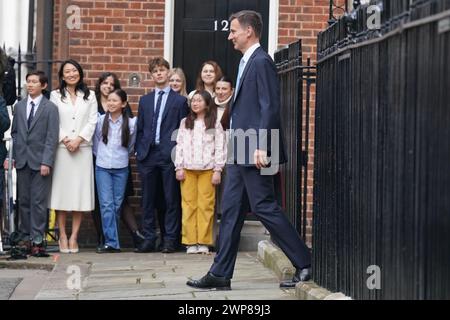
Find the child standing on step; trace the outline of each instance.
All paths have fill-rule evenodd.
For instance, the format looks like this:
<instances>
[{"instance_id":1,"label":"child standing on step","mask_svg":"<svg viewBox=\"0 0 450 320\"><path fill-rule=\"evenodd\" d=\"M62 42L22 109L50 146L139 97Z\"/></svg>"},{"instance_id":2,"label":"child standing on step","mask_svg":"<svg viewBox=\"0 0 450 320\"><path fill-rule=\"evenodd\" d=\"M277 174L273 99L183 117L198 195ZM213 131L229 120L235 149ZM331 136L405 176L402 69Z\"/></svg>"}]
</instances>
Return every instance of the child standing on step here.
<instances>
[{"instance_id":1,"label":"child standing on step","mask_svg":"<svg viewBox=\"0 0 450 320\"><path fill-rule=\"evenodd\" d=\"M97 249L97 253L105 253L120 252L120 247L118 233L118 222L120 217L121 207L124 198L129 171L128 172L129 154L133 151L136 135L136 131L137 117L130 118L126 112L127 100L127 95L125 91L121 89L116 89L109 94L107 104L107 110L106 114L100 116L96 128L94 140L94 153L96 156L96 181L102 221L102 225L105 241L104 246Z\"/></svg>"},{"instance_id":2,"label":"child standing on step","mask_svg":"<svg viewBox=\"0 0 450 320\"><path fill-rule=\"evenodd\" d=\"M221 173L226 161L226 151L225 134L217 115L217 109L214 104L211 95L206 91L196 91L191 100L191 109L189 115L181 121L177 139L175 166L177 179L181 182L182 208L182 243L187 246L187 253L209 253L209 246L213 246L213 232L215 197L215 187L221 183Z\"/></svg>"}]
</instances>

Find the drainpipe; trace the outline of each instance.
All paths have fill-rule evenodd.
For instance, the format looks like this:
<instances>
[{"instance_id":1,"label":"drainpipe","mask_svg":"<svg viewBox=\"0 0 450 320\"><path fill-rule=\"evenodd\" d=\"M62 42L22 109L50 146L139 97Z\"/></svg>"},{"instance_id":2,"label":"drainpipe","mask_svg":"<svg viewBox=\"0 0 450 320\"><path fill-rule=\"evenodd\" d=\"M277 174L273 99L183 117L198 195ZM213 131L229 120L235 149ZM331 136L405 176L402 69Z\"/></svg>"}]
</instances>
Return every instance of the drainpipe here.
<instances>
[{"instance_id":1,"label":"drainpipe","mask_svg":"<svg viewBox=\"0 0 450 320\"><path fill-rule=\"evenodd\" d=\"M42 0L38 1L37 12L37 18L36 45L37 61L41 61L37 65L37 69L44 71L47 75L49 80L49 86L48 90L51 90L52 78L52 66L51 62L53 54L53 22L54 0Z\"/></svg>"},{"instance_id":2,"label":"drainpipe","mask_svg":"<svg viewBox=\"0 0 450 320\"><path fill-rule=\"evenodd\" d=\"M29 4L28 29L27 48L26 57L26 61L33 61L35 58L33 54L34 54L34 43L35 11L35 0L29 0ZM29 70L36 67L34 66L36 65L31 64L27 64L27 69Z\"/></svg>"}]
</instances>

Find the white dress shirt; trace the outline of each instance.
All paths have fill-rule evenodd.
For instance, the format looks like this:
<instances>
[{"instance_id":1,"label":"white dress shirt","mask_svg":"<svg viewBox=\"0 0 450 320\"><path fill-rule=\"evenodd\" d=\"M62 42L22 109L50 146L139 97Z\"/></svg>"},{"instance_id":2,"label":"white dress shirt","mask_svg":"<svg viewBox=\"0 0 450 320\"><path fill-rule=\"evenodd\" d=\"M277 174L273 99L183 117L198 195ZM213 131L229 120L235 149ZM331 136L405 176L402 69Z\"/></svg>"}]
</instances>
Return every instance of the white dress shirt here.
<instances>
[{"instance_id":1,"label":"white dress shirt","mask_svg":"<svg viewBox=\"0 0 450 320\"><path fill-rule=\"evenodd\" d=\"M167 87L163 89L156 88L155 91L154 112L156 112L157 103L159 96L159 92L163 91L164 93L162 97L162 100L159 115L157 122L156 134L155 139L155 143L158 144L160 143L160 130L162 119L163 114L166 106L167 99L171 89L169 85L168 87Z\"/></svg>"},{"instance_id":2,"label":"white dress shirt","mask_svg":"<svg viewBox=\"0 0 450 320\"><path fill-rule=\"evenodd\" d=\"M136 138L136 133L137 117L131 118L128 120L130 133L128 147L126 148L122 146L122 127L123 119L122 114L116 121L112 121L111 114L107 120L105 115L101 115L98 120L94 137L94 146L93 151L96 156L96 165L105 169L120 169L128 167L130 154L133 150ZM102 130L104 121L109 121L108 140L108 145L103 142Z\"/></svg>"},{"instance_id":3,"label":"white dress shirt","mask_svg":"<svg viewBox=\"0 0 450 320\"><path fill-rule=\"evenodd\" d=\"M28 95L27 108L26 113L27 119L29 118L31 110L31 102L33 101L35 105L34 110L34 112L33 116L35 115L42 100L43 96L42 94L36 98L32 99L30 95Z\"/></svg>"}]
</instances>

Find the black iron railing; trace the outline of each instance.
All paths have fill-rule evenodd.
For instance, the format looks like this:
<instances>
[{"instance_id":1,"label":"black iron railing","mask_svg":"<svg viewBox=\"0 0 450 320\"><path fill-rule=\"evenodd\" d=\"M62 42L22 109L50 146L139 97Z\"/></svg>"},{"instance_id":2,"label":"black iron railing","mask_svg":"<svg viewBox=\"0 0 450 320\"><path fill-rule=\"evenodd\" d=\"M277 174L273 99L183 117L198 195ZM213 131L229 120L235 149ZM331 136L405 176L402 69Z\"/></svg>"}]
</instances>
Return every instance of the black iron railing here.
<instances>
[{"instance_id":1,"label":"black iron railing","mask_svg":"<svg viewBox=\"0 0 450 320\"><path fill-rule=\"evenodd\" d=\"M50 92L52 89L52 85L53 65L56 63L62 63L62 60L42 59L43 60L37 59L36 46L31 49L29 47L26 53L22 52L21 44L19 44L17 51L11 55L15 62L15 66L17 87L17 91L18 101L22 100L23 91L22 93L25 78L26 74L24 74L24 68L28 71L40 70L44 72L47 76L49 80L47 91ZM6 52L4 44L3 46L5 52Z\"/></svg>"},{"instance_id":2,"label":"black iron railing","mask_svg":"<svg viewBox=\"0 0 450 320\"><path fill-rule=\"evenodd\" d=\"M279 75L281 95L281 115L288 157L288 163L281 168L281 182L283 191L282 202L289 219L296 229L306 241L307 211L307 183L309 139L311 85L315 82L315 67L311 66L309 58L306 67L302 62L302 50L301 39L280 50L275 53L275 61ZM303 89L305 86L306 97L305 102L303 98Z\"/></svg>"},{"instance_id":3,"label":"black iron railing","mask_svg":"<svg viewBox=\"0 0 450 320\"><path fill-rule=\"evenodd\" d=\"M450 89L450 0L371 1L381 9L381 24L379 29L368 29L367 24L367 6L362 6L350 16L340 20L319 35L318 48L317 102L316 107L313 246L313 272L315 282L333 291L340 291L356 299L450 299Z\"/></svg>"}]
</instances>

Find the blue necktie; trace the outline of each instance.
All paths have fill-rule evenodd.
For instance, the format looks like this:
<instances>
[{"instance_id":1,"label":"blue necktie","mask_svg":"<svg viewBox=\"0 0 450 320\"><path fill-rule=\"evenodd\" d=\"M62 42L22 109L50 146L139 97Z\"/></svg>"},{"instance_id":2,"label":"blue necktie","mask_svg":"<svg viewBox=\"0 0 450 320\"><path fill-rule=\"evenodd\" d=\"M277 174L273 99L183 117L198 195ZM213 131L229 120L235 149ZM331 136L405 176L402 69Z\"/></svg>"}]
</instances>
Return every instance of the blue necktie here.
<instances>
[{"instance_id":1,"label":"blue necktie","mask_svg":"<svg viewBox=\"0 0 450 320\"><path fill-rule=\"evenodd\" d=\"M237 92L238 92L240 84L240 82L244 69L245 62L244 58L241 58L239 66L237 78L235 90L233 101L235 101ZM232 129L232 122L233 124L232 114L230 114L230 129Z\"/></svg>"},{"instance_id":2,"label":"blue necktie","mask_svg":"<svg viewBox=\"0 0 450 320\"><path fill-rule=\"evenodd\" d=\"M244 69L245 62L243 58L240 61L238 72L238 74L236 84L236 91L240 90L239 89L241 79Z\"/></svg>"},{"instance_id":3,"label":"blue necktie","mask_svg":"<svg viewBox=\"0 0 450 320\"><path fill-rule=\"evenodd\" d=\"M164 95L164 91L160 91L158 94L159 96L157 102L156 109L153 116L152 123L152 139L151 144L154 145L156 141L157 124L161 107L163 95Z\"/></svg>"},{"instance_id":4,"label":"blue necktie","mask_svg":"<svg viewBox=\"0 0 450 320\"><path fill-rule=\"evenodd\" d=\"M35 104L32 100L31 103L31 110L27 120L28 128L29 129L34 118L34 114Z\"/></svg>"}]
</instances>

